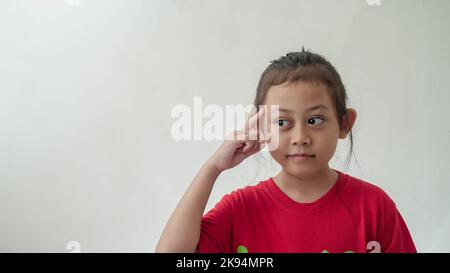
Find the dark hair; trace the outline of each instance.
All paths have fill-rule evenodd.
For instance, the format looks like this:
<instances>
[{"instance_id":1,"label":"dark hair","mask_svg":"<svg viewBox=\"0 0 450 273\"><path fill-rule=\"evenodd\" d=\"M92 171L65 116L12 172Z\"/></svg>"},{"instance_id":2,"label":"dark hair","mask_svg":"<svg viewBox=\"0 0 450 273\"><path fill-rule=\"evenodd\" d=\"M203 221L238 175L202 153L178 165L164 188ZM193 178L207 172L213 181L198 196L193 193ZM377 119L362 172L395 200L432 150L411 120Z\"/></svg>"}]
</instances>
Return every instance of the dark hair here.
<instances>
[{"instance_id":1,"label":"dark hair","mask_svg":"<svg viewBox=\"0 0 450 273\"><path fill-rule=\"evenodd\" d=\"M320 55L309 51L306 51L302 45L302 52L290 52L276 60L271 61L271 63L263 72L259 81L254 102L254 105L258 111L259 107L263 103L270 86L278 85L286 82L290 82L294 83L298 81L317 82L326 84L336 110L339 127L341 127L341 122L344 117L349 125L349 119L347 113L347 97L345 88L338 72L330 62ZM351 128L350 130L350 152L348 155L346 163L348 166L353 150L353 136Z\"/></svg>"}]
</instances>

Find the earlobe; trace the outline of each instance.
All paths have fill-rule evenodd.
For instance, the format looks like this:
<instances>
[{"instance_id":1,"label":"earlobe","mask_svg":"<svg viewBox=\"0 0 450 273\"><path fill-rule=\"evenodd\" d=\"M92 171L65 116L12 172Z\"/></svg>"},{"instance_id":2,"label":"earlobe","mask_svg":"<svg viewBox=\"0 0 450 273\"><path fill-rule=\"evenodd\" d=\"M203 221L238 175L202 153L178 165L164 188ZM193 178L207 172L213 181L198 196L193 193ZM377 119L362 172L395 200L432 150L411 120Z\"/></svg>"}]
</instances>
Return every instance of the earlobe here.
<instances>
[{"instance_id":1,"label":"earlobe","mask_svg":"<svg viewBox=\"0 0 450 273\"><path fill-rule=\"evenodd\" d=\"M344 116L341 122L341 127L339 135L339 138L344 139L345 139L350 131L353 127L355 123L357 115L357 111L351 108L348 108L346 111L347 119L344 114Z\"/></svg>"}]
</instances>

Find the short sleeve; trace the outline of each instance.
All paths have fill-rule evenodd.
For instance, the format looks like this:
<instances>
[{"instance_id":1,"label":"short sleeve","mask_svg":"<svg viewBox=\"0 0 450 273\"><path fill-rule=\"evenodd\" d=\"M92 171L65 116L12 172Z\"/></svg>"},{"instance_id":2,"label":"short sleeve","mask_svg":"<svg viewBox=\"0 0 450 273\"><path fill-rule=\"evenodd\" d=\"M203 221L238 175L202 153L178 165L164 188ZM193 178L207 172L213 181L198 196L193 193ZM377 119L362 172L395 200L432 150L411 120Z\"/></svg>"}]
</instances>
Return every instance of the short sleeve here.
<instances>
[{"instance_id":1,"label":"short sleeve","mask_svg":"<svg viewBox=\"0 0 450 273\"><path fill-rule=\"evenodd\" d=\"M226 194L215 206L215 207L202 217L200 237L197 249L199 253L232 253L232 194Z\"/></svg>"},{"instance_id":2,"label":"short sleeve","mask_svg":"<svg viewBox=\"0 0 450 273\"><path fill-rule=\"evenodd\" d=\"M386 253L417 253L414 243L404 220L401 215L397 209L392 213L381 229L379 236L381 252Z\"/></svg>"}]
</instances>

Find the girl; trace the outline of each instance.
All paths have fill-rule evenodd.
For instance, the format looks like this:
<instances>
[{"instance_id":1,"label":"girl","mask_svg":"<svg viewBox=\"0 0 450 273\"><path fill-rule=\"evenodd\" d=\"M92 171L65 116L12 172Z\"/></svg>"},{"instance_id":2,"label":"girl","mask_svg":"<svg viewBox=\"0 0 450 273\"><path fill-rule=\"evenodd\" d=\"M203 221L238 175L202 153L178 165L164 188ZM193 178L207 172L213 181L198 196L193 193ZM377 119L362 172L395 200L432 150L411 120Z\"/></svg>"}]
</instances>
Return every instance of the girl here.
<instances>
[{"instance_id":1,"label":"girl","mask_svg":"<svg viewBox=\"0 0 450 273\"><path fill-rule=\"evenodd\" d=\"M353 148L352 128L356 119L356 111L346 107L347 99L345 88L336 69L322 56L303 49L301 52L291 52L272 62L263 73L258 84L254 105L258 110L245 125L247 129L234 132L235 139L225 141L201 168L171 216L156 247L156 252L313 252L333 253L354 252L417 252L406 225L395 204L383 190L371 184L329 167L329 162L335 152L338 139L344 139L350 134L350 156ZM277 175L255 185L236 190L226 195L204 216L204 210L214 184L220 173L237 165L251 155L261 151L260 119L264 114L264 107L260 109L260 105L279 107L279 115L271 116L268 126L276 126L277 137L267 139L267 146L276 143L276 149L269 149L271 156L283 167Z\"/></svg>"}]
</instances>

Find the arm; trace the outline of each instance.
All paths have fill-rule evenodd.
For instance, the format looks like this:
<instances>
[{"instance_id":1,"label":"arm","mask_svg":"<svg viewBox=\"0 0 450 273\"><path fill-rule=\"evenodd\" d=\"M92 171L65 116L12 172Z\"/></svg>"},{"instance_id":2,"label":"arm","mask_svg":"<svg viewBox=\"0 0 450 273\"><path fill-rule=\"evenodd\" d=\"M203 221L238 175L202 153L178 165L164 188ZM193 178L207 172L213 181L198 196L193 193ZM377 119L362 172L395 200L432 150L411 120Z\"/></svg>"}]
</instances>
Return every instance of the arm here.
<instances>
[{"instance_id":1,"label":"arm","mask_svg":"<svg viewBox=\"0 0 450 273\"><path fill-rule=\"evenodd\" d=\"M263 111L260 111L252 116L246 123L244 131L236 131L232 133L233 138L230 140L226 140L205 164L201 168L193 180L177 206L171 216L163 231L156 248L154 252L195 252L200 238L201 225L203 214L214 184L220 173L237 165L252 154L259 152L263 145L260 144L256 127L259 119L261 118Z\"/></svg>"},{"instance_id":2,"label":"arm","mask_svg":"<svg viewBox=\"0 0 450 273\"><path fill-rule=\"evenodd\" d=\"M208 160L201 168L193 180L172 214L164 229L155 251L156 252L195 252L200 236L200 227L203 214L208 200L214 184L220 173Z\"/></svg>"}]
</instances>

